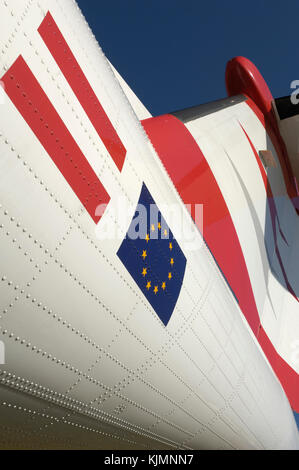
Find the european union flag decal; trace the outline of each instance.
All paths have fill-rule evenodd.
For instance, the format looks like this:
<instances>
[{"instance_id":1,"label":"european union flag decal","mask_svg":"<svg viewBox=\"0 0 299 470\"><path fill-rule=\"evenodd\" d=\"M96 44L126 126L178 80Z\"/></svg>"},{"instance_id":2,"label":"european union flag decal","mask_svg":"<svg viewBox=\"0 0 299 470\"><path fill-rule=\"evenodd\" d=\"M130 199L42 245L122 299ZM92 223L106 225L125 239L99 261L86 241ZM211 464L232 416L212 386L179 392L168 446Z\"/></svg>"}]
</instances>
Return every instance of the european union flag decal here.
<instances>
[{"instance_id":1,"label":"european union flag decal","mask_svg":"<svg viewBox=\"0 0 299 470\"><path fill-rule=\"evenodd\" d=\"M138 205L125 238L122 243L117 253L118 256L138 286L161 320L166 326L170 319L178 299L183 281L186 265L186 259L179 245L154 201L145 184L143 183Z\"/></svg>"}]
</instances>

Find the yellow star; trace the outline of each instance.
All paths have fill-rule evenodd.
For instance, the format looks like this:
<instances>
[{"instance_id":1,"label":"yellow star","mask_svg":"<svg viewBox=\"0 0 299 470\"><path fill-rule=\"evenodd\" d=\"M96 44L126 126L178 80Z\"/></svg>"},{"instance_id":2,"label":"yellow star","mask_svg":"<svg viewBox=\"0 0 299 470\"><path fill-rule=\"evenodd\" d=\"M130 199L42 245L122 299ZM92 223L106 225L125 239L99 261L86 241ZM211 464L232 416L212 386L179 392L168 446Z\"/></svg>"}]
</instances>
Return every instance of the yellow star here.
<instances>
[{"instance_id":1,"label":"yellow star","mask_svg":"<svg viewBox=\"0 0 299 470\"><path fill-rule=\"evenodd\" d=\"M162 286L162 288L164 291L166 287L166 283L164 282L163 282L161 288Z\"/></svg>"},{"instance_id":2,"label":"yellow star","mask_svg":"<svg viewBox=\"0 0 299 470\"><path fill-rule=\"evenodd\" d=\"M174 262L173 258L171 258L170 263L172 266L174 263Z\"/></svg>"},{"instance_id":3,"label":"yellow star","mask_svg":"<svg viewBox=\"0 0 299 470\"><path fill-rule=\"evenodd\" d=\"M150 238L148 233L145 238L146 242L148 242Z\"/></svg>"},{"instance_id":4,"label":"yellow star","mask_svg":"<svg viewBox=\"0 0 299 470\"><path fill-rule=\"evenodd\" d=\"M142 256L144 260L146 258L147 254L146 250L143 250Z\"/></svg>"},{"instance_id":5,"label":"yellow star","mask_svg":"<svg viewBox=\"0 0 299 470\"><path fill-rule=\"evenodd\" d=\"M169 244L169 249L172 250L173 246L171 242Z\"/></svg>"},{"instance_id":6,"label":"yellow star","mask_svg":"<svg viewBox=\"0 0 299 470\"><path fill-rule=\"evenodd\" d=\"M166 237L168 233L166 229L164 231L164 236Z\"/></svg>"},{"instance_id":7,"label":"yellow star","mask_svg":"<svg viewBox=\"0 0 299 470\"><path fill-rule=\"evenodd\" d=\"M158 290L158 286L155 286L154 291L155 294L157 294Z\"/></svg>"},{"instance_id":8,"label":"yellow star","mask_svg":"<svg viewBox=\"0 0 299 470\"><path fill-rule=\"evenodd\" d=\"M147 268L143 268L142 275L145 277L147 273Z\"/></svg>"},{"instance_id":9,"label":"yellow star","mask_svg":"<svg viewBox=\"0 0 299 470\"><path fill-rule=\"evenodd\" d=\"M155 225L153 223L151 226L151 229L154 233L155 229Z\"/></svg>"},{"instance_id":10,"label":"yellow star","mask_svg":"<svg viewBox=\"0 0 299 470\"><path fill-rule=\"evenodd\" d=\"M151 282L149 281L148 281L146 286L147 290L149 290L151 286Z\"/></svg>"},{"instance_id":11,"label":"yellow star","mask_svg":"<svg viewBox=\"0 0 299 470\"><path fill-rule=\"evenodd\" d=\"M159 221L158 226L159 231L161 228L161 223Z\"/></svg>"},{"instance_id":12,"label":"yellow star","mask_svg":"<svg viewBox=\"0 0 299 470\"><path fill-rule=\"evenodd\" d=\"M172 273L170 272L169 272L168 277L169 281L172 277Z\"/></svg>"}]
</instances>

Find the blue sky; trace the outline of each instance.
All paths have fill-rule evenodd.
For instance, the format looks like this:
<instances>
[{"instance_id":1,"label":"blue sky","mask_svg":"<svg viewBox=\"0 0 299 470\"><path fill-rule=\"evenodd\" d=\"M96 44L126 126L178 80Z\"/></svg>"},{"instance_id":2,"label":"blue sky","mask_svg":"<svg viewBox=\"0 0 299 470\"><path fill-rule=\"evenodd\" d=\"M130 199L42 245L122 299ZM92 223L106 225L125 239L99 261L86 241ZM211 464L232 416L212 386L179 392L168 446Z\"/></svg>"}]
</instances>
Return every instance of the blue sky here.
<instances>
[{"instance_id":1,"label":"blue sky","mask_svg":"<svg viewBox=\"0 0 299 470\"><path fill-rule=\"evenodd\" d=\"M225 67L228 60L236 55L243 55L252 60L262 73L274 97L290 95L290 82L299 78L299 57L298 34L299 0L286 0L279 2L267 0L254 0L250 2L231 0L226 1L220 0L206 1L196 0L77 0L77 1L105 54L152 114L157 115L225 97ZM299 427L299 415L295 416Z\"/></svg>"},{"instance_id":2,"label":"blue sky","mask_svg":"<svg viewBox=\"0 0 299 470\"><path fill-rule=\"evenodd\" d=\"M156 115L206 102L226 96L224 76L226 62L235 55L243 55L252 60L263 74L275 98L290 94L290 82L299 78L299 59L298 34L299 0L285 0L281 2L266 0L254 0L250 2L231 0L225 1L175 0L111 0L107 1L79 0L79 4L106 55L151 112Z\"/></svg>"}]
</instances>

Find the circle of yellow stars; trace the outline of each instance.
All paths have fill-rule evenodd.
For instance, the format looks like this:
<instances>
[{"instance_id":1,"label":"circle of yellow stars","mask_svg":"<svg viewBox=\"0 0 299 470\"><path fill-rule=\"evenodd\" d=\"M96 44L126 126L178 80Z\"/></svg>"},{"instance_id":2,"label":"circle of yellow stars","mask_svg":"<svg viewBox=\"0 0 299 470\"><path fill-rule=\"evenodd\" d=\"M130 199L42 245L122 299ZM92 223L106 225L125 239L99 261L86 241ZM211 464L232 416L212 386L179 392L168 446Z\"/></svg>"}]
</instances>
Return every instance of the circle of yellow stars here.
<instances>
[{"instance_id":1,"label":"circle of yellow stars","mask_svg":"<svg viewBox=\"0 0 299 470\"><path fill-rule=\"evenodd\" d=\"M152 287L155 294L156 295L157 294L159 290L159 286L157 285L152 286L152 284L150 280L148 280L146 285L146 289L149 291ZM147 269L149 268L145 267L144 267L141 274L145 278L148 274ZM147 254L147 250L143 250L141 255L144 261L146 260ZM164 292L166 288L166 281L163 281L160 287ZM149 232L148 234L147 232L145 239L147 244L149 242L150 238ZM173 276L171 271L170 270L168 274L168 278L169 282L171 280ZM171 256L170 259L170 263L171 267L170 269L174 266L174 260ZM169 242L169 248L170 252L172 251L173 247L173 246L172 242ZM163 232L163 236L167 237L168 233L169 232L165 229ZM152 224L151 226L151 230L153 233L156 229L154 224ZM157 225L158 230L161 230L161 224L160 221Z\"/></svg>"}]
</instances>

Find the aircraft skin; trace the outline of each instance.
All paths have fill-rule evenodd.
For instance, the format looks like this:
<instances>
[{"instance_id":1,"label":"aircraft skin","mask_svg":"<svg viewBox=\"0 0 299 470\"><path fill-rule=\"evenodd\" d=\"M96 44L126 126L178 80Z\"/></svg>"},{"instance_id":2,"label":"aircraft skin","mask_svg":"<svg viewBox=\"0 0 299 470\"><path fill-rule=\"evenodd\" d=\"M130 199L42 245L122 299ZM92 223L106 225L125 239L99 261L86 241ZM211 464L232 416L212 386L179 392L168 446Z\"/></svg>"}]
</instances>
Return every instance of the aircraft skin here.
<instances>
[{"instance_id":1,"label":"aircraft skin","mask_svg":"<svg viewBox=\"0 0 299 470\"><path fill-rule=\"evenodd\" d=\"M252 62L240 57L228 62L226 76L228 99L152 118L104 56L74 0L0 0L0 77L2 86L0 124L0 339L5 356L0 367L0 448L87 449L299 449L299 439L293 411L299 412L298 345L299 338L298 201L295 133L298 123L272 95ZM157 209L157 222L148 224L143 237L135 239L128 235L140 226L135 222L139 206ZM168 209L173 207L179 209L174 218Z\"/></svg>"}]
</instances>

